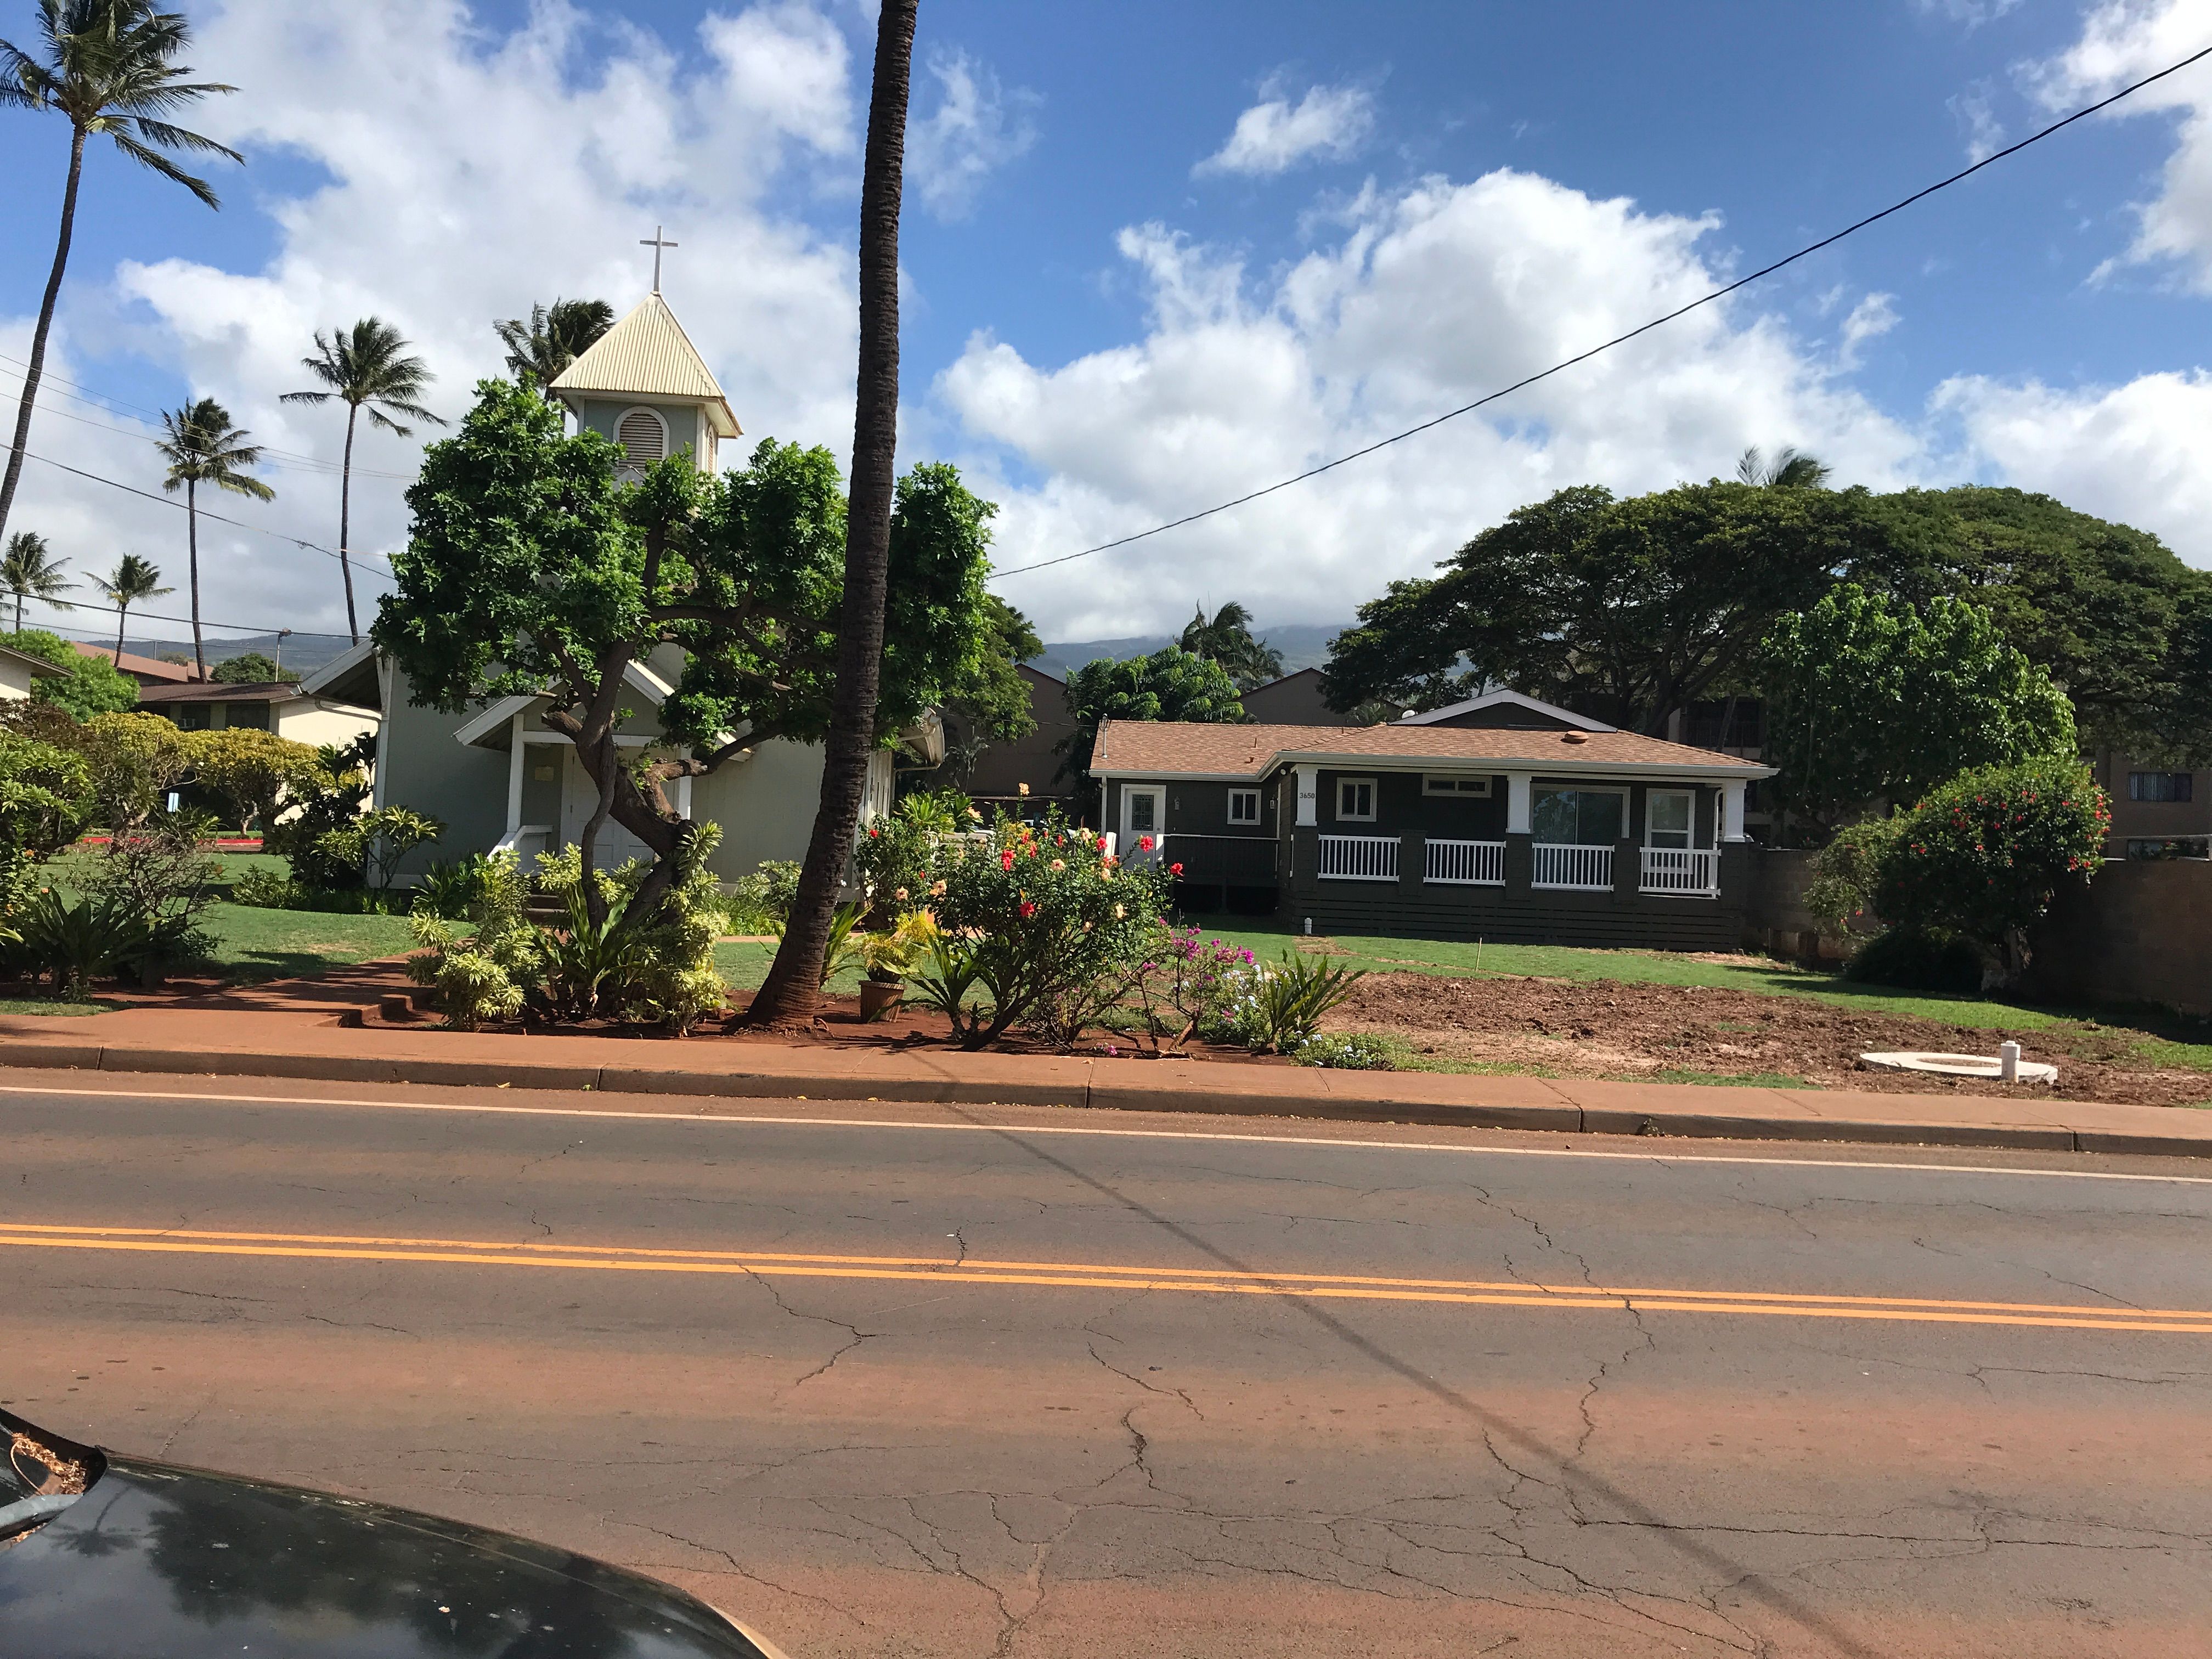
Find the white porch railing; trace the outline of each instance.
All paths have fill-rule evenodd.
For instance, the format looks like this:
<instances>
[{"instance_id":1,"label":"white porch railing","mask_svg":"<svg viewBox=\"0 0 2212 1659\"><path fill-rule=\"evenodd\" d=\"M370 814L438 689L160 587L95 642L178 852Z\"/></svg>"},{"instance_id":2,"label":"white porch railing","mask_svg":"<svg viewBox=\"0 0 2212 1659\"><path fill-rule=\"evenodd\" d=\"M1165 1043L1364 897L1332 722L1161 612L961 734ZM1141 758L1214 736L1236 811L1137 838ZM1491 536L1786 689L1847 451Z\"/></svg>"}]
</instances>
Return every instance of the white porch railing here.
<instances>
[{"instance_id":1,"label":"white porch railing","mask_svg":"<svg viewBox=\"0 0 2212 1659\"><path fill-rule=\"evenodd\" d=\"M1318 877L1324 879L1395 881L1398 879L1400 838L1393 837L1323 835L1319 837Z\"/></svg>"},{"instance_id":2,"label":"white porch railing","mask_svg":"<svg viewBox=\"0 0 2212 1659\"><path fill-rule=\"evenodd\" d=\"M1676 849L1646 848L1642 850L1641 890L1649 893L1703 896L1717 896L1718 853L1713 849Z\"/></svg>"},{"instance_id":3,"label":"white porch railing","mask_svg":"<svg viewBox=\"0 0 2212 1659\"><path fill-rule=\"evenodd\" d=\"M531 860L534 856L550 850L553 826L540 824L525 824L510 830L495 843L494 852L512 850L516 852L526 872L532 868Z\"/></svg>"},{"instance_id":4,"label":"white porch railing","mask_svg":"<svg viewBox=\"0 0 2212 1659\"><path fill-rule=\"evenodd\" d=\"M1425 882L1434 884L1504 885L1505 843L1502 841L1428 840L1425 842Z\"/></svg>"},{"instance_id":5,"label":"white porch railing","mask_svg":"<svg viewBox=\"0 0 2212 1659\"><path fill-rule=\"evenodd\" d=\"M1605 845L1534 843L1533 888L1595 890L1610 890L1613 884L1613 847Z\"/></svg>"}]
</instances>

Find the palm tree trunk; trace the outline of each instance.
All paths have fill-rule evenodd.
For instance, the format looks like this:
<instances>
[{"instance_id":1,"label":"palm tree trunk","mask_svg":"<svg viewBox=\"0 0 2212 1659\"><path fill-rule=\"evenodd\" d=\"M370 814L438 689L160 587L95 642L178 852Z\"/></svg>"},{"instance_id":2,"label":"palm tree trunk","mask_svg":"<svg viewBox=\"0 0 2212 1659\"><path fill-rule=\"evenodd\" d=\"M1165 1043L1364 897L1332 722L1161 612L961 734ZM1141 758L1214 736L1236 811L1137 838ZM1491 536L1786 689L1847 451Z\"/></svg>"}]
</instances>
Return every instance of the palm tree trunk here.
<instances>
[{"instance_id":1,"label":"palm tree trunk","mask_svg":"<svg viewBox=\"0 0 2212 1659\"><path fill-rule=\"evenodd\" d=\"M207 678L200 617L200 592L197 547L196 480L187 479L186 485L188 522L188 540L191 620L197 677L204 683Z\"/></svg>"},{"instance_id":2,"label":"palm tree trunk","mask_svg":"<svg viewBox=\"0 0 2212 1659\"><path fill-rule=\"evenodd\" d=\"M3 536L20 477L37 392L40 383L49 336L72 239L87 131L81 126L73 129L72 143L57 246L33 337L20 400L13 441L4 476L0 481L0 534Z\"/></svg>"},{"instance_id":3,"label":"palm tree trunk","mask_svg":"<svg viewBox=\"0 0 2212 1659\"><path fill-rule=\"evenodd\" d=\"M851 851L875 737L884 620L899 385L898 245L903 153L917 0L882 0L864 167L859 255L860 334L855 428L838 663L819 805L789 924L748 1017L755 1025L810 1018L817 1007L832 921Z\"/></svg>"},{"instance_id":4,"label":"palm tree trunk","mask_svg":"<svg viewBox=\"0 0 2212 1659\"><path fill-rule=\"evenodd\" d=\"M120 659L124 650L125 632L127 623L127 602L118 602L118 625L115 659L117 669L120 669Z\"/></svg>"},{"instance_id":5,"label":"palm tree trunk","mask_svg":"<svg viewBox=\"0 0 2212 1659\"><path fill-rule=\"evenodd\" d=\"M342 471L341 527L339 554L343 584L350 642L356 647L360 641L349 565L349 502L350 459L359 404L349 404L349 418L344 446Z\"/></svg>"}]
</instances>

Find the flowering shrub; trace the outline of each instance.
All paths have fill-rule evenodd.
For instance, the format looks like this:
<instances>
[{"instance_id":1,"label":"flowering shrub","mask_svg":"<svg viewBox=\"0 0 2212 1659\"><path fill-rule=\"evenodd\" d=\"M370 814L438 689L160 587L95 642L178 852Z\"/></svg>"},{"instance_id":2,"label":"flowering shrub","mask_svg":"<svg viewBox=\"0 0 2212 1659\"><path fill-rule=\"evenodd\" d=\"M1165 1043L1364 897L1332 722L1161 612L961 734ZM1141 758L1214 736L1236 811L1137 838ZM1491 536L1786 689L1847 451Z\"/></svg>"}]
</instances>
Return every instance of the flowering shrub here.
<instances>
[{"instance_id":1,"label":"flowering shrub","mask_svg":"<svg viewBox=\"0 0 2212 1659\"><path fill-rule=\"evenodd\" d=\"M1873 894L1875 910L1891 925L1961 936L1984 951L1996 981L2014 979L2027 964L2026 932L2047 909L2062 882L2086 878L2099 866L2111 817L2107 799L2084 766L2071 762L2040 761L1967 771L1934 791L1911 811L1881 854Z\"/></svg>"},{"instance_id":2,"label":"flowering shrub","mask_svg":"<svg viewBox=\"0 0 2212 1659\"><path fill-rule=\"evenodd\" d=\"M1149 1035L1156 1041L1167 1038L1170 1049L1180 1048L1194 1033L1208 1036L1235 1029L1237 1006L1250 1001L1255 958L1252 952L1215 939L1200 941L1199 928L1177 929L1163 924L1148 945L1148 957L1130 988Z\"/></svg>"},{"instance_id":3,"label":"flowering shrub","mask_svg":"<svg viewBox=\"0 0 2212 1659\"><path fill-rule=\"evenodd\" d=\"M923 890L939 928L927 967L912 976L917 1003L946 1012L963 1048L981 1048L1018 1024L1032 1027L1048 1042L1069 1046L1122 997L1147 960L1146 949L1167 901L1169 879L1162 871L1122 866L1093 830L1067 827L1055 815L1034 826L1002 816L991 836L934 842Z\"/></svg>"}]
</instances>

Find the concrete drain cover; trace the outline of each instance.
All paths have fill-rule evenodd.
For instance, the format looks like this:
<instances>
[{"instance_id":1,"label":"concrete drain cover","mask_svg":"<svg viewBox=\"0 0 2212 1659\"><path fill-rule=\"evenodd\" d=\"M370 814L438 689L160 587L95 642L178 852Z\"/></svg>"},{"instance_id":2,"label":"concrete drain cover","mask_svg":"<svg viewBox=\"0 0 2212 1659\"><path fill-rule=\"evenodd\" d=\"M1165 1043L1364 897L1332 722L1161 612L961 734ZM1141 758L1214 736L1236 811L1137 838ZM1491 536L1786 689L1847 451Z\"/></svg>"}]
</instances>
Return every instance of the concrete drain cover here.
<instances>
[{"instance_id":1,"label":"concrete drain cover","mask_svg":"<svg viewBox=\"0 0 2212 1659\"><path fill-rule=\"evenodd\" d=\"M1868 1052L1858 1056L1862 1063L1870 1067L1996 1081L2002 1079L2002 1063L1998 1057L1926 1051ZM2024 1060L2017 1061L2017 1078L2020 1082L2056 1083L2057 1073L2055 1065Z\"/></svg>"}]
</instances>

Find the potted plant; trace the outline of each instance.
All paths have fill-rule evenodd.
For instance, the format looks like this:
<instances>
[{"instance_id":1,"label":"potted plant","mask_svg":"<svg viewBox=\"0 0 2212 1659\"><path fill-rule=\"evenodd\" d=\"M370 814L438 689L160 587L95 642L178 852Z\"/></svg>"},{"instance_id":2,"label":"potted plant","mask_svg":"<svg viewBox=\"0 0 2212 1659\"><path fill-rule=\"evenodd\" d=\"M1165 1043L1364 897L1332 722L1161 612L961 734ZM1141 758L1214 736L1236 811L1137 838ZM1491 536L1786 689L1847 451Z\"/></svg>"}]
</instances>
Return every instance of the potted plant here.
<instances>
[{"instance_id":1,"label":"potted plant","mask_svg":"<svg viewBox=\"0 0 2212 1659\"><path fill-rule=\"evenodd\" d=\"M863 1023L878 1022L903 999L905 976L918 953L925 948L938 932L933 917L924 909L906 914L890 931L867 934L863 950L864 976L860 988L860 1012Z\"/></svg>"}]
</instances>

